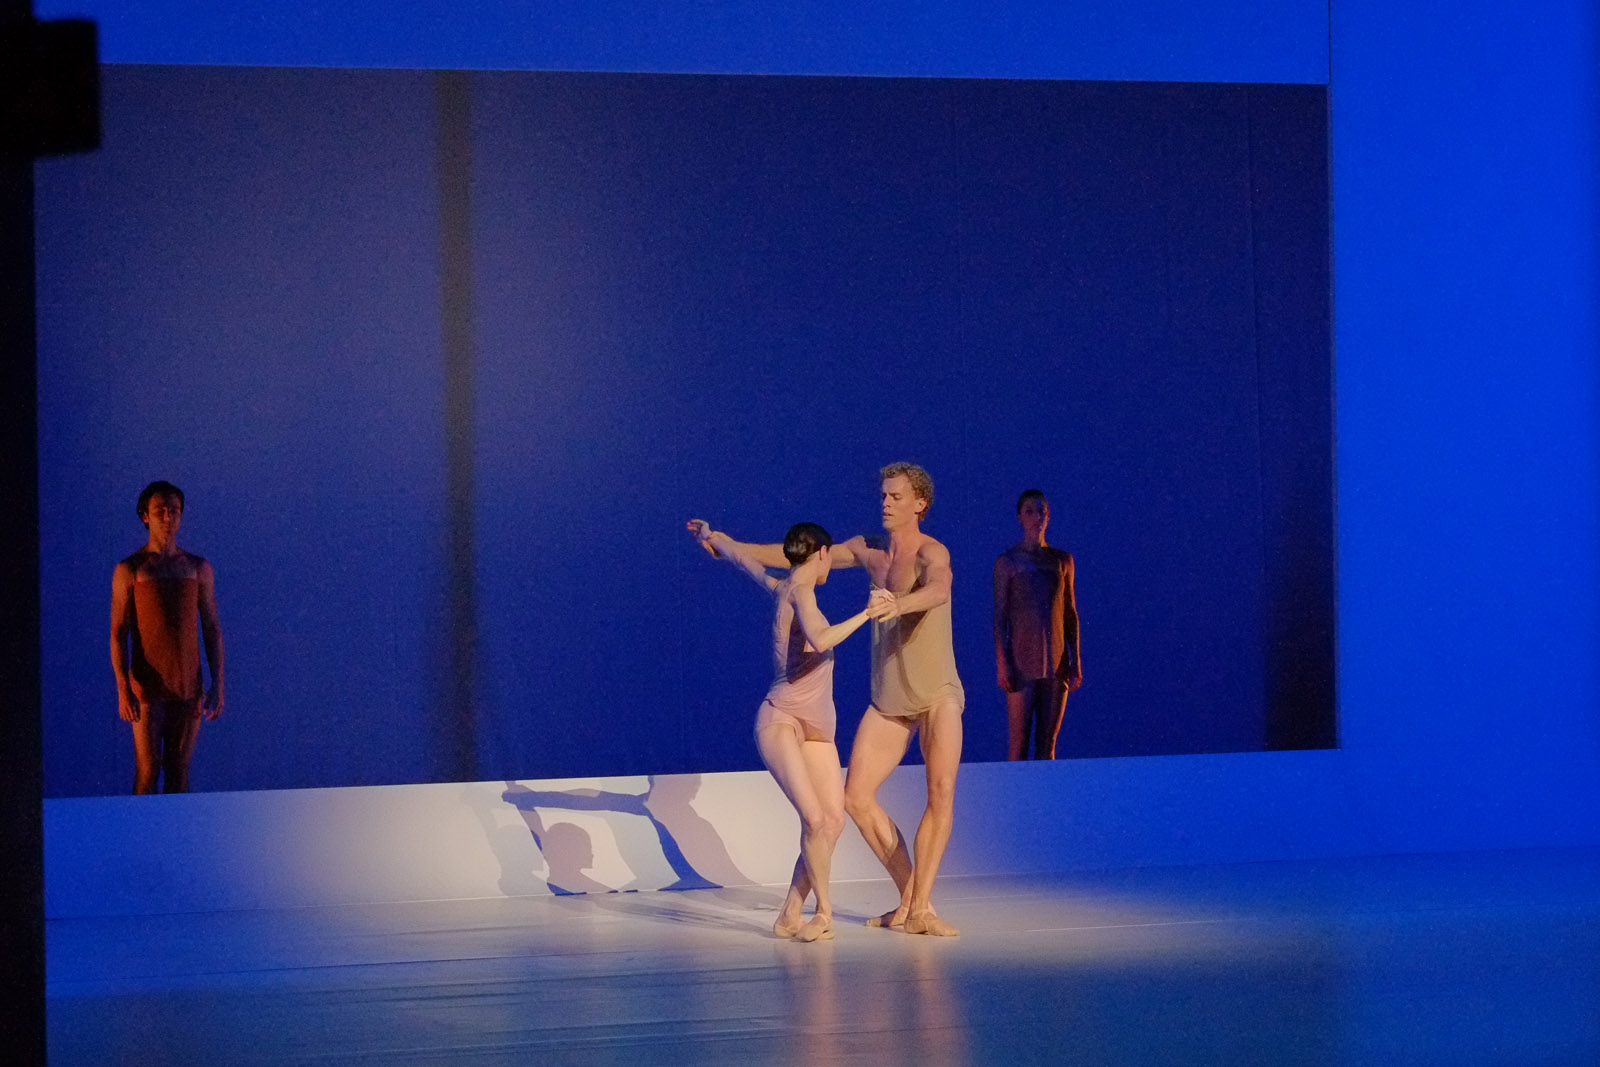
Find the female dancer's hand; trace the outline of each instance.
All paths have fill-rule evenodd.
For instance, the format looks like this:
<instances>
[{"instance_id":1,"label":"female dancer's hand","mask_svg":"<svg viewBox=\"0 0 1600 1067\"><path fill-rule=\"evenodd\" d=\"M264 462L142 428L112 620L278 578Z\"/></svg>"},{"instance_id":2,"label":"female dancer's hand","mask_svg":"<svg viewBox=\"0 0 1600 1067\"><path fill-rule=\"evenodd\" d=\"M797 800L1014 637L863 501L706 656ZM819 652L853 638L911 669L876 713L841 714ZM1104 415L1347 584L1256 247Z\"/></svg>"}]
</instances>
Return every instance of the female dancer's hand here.
<instances>
[{"instance_id":1,"label":"female dancer's hand","mask_svg":"<svg viewBox=\"0 0 1600 1067\"><path fill-rule=\"evenodd\" d=\"M706 551L715 558L720 558L720 554L713 543L715 533L705 520L692 519L687 522L686 527L691 534Z\"/></svg>"}]
</instances>

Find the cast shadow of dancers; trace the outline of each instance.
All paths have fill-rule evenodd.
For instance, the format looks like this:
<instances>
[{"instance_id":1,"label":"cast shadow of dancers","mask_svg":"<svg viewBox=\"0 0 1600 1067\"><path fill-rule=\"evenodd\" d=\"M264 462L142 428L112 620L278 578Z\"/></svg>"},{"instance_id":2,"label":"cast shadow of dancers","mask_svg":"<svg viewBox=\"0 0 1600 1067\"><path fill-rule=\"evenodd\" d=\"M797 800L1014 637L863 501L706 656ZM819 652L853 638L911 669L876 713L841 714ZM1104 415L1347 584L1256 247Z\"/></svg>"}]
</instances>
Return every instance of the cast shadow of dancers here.
<instances>
[{"instance_id":1,"label":"cast shadow of dancers","mask_svg":"<svg viewBox=\"0 0 1600 1067\"><path fill-rule=\"evenodd\" d=\"M547 885L557 895L622 892L640 889L712 889L754 883L735 866L715 828L695 811L690 803L699 789L700 775L650 776L648 789L642 794L604 791L590 788L555 791L534 790L518 782L509 782L501 798L518 810L548 866ZM611 826L621 862L635 875L633 882L614 888L597 880L589 872L597 865L591 834L572 822L547 817L552 810L593 813ZM667 885L652 884L638 873L659 867L663 859L674 877ZM642 817L654 831L653 836L630 831L625 824Z\"/></svg>"}]
</instances>

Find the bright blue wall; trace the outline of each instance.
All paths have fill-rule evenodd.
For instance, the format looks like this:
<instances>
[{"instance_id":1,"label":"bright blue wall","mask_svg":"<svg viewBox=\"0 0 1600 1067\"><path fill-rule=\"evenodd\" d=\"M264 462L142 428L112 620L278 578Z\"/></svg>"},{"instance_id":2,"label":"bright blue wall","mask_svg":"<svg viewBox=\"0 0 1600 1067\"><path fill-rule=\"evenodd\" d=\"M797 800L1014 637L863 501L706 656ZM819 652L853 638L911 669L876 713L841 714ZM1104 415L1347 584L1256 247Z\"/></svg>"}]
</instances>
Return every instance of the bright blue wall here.
<instances>
[{"instance_id":1,"label":"bright blue wall","mask_svg":"<svg viewBox=\"0 0 1600 1067\"><path fill-rule=\"evenodd\" d=\"M990 5L964 0L893 0L867 5L840 0L793 4L760 0L687 6L636 0L585 0L564 4L492 0L394 0L388 3L323 4L308 0L260 3L157 0L132 6L104 0L41 0L34 5L41 18L87 13L100 21L103 58L111 62L539 70L648 71L1199 81L1323 82L1327 79L1327 7L1309 0L1229 0L1195 3L1178 0L1018 0Z\"/></svg>"},{"instance_id":2,"label":"bright blue wall","mask_svg":"<svg viewBox=\"0 0 1600 1067\"><path fill-rule=\"evenodd\" d=\"M1223 761L1160 759L1153 792L1150 761L1129 761L1129 774L1100 781L1099 804L1108 834L1154 824L1192 850L1196 836L1239 856L1239 813L1262 803L1296 803L1318 812L1321 840L1296 843L1302 849L1352 847L1342 827L1352 811L1366 811L1371 832L1354 846L1372 851L1596 840L1600 621L1596 566L1596 295L1596 29L1592 4L1571 0L1537 6L1337 0L1332 4L1192 4L1126 13L1138 30L1119 33L1081 5L1068 18L1079 33L1050 24L1023 34L976 2L895 11L867 29L841 31L832 13L780 4L750 4L756 24L785 26L783 33L738 34L739 19L711 26L619 17L617 8L592 4L538 30L540 48L571 50L529 65L738 69L754 50L794 65L751 63L759 69L1015 76L1323 80L1332 83L1341 721L1343 750L1313 762L1247 755ZM107 58L116 61L359 62L360 54L337 50L384 36L320 22L294 6L276 5L274 16L104 16ZM464 45L469 25L486 41L521 40L527 23L482 5L458 22L428 22L399 61L431 66L490 52ZM421 41L446 43L440 55L421 55Z\"/></svg>"},{"instance_id":3,"label":"bright blue wall","mask_svg":"<svg viewBox=\"0 0 1600 1067\"><path fill-rule=\"evenodd\" d=\"M1334 4L1332 84L1342 739L1351 767L1350 788L1388 799L1396 836L1467 842L1513 838L1594 838L1597 694L1596 364L1597 316L1596 8L1581 0L1525 8L1509 3L1393 4L1340 2Z\"/></svg>"}]
</instances>

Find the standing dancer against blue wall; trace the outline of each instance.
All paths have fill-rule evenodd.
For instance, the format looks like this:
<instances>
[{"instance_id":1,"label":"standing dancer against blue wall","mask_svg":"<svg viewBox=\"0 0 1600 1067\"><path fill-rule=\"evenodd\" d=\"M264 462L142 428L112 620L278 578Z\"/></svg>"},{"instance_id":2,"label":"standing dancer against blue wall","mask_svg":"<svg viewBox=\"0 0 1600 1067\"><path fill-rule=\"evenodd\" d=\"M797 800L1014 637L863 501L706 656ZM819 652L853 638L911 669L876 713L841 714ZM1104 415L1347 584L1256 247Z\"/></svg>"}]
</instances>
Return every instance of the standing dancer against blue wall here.
<instances>
[{"instance_id":1,"label":"standing dancer against blue wall","mask_svg":"<svg viewBox=\"0 0 1600 1067\"><path fill-rule=\"evenodd\" d=\"M148 530L146 546L117 564L113 571L110 628L111 661L117 688L119 718L130 724L135 750L135 794L154 793L159 780L164 793L188 792L188 771L202 719L218 719L224 708L223 639L217 611L213 566L205 559L178 548L177 538L185 504L182 490L165 480L148 484L138 497L137 514ZM200 653L202 641L213 682L208 690L202 685Z\"/></svg>"},{"instance_id":2,"label":"standing dancer against blue wall","mask_svg":"<svg viewBox=\"0 0 1600 1067\"><path fill-rule=\"evenodd\" d=\"M708 551L737 565L774 597L773 646L775 678L756 715L755 736L762 759L799 815L802 826L801 848L788 893L773 928L776 935L806 942L833 938L829 882L832 854L845 820L842 771L835 742L836 712L833 699L833 648L870 619L885 614L892 607L886 598L870 598L868 607L843 622L830 625L816 604L815 587L828 581L832 537L816 523L799 523L789 530L781 549L791 570L781 581L769 575L744 546L713 530L702 520L690 520L687 528ZM814 891L817 908L811 921L801 923L804 902Z\"/></svg>"},{"instance_id":3,"label":"standing dancer against blue wall","mask_svg":"<svg viewBox=\"0 0 1600 1067\"><path fill-rule=\"evenodd\" d=\"M1069 694L1082 684L1080 625L1075 596L1075 562L1072 554L1049 545L1044 538L1050 519L1049 503L1041 490L1028 489L1018 498L1017 515L1024 536L1020 543L999 556L994 567L994 633L998 684L1006 696L1008 724L1008 760L1027 760L1032 736L1032 759L1055 759L1057 742Z\"/></svg>"}]
</instances>

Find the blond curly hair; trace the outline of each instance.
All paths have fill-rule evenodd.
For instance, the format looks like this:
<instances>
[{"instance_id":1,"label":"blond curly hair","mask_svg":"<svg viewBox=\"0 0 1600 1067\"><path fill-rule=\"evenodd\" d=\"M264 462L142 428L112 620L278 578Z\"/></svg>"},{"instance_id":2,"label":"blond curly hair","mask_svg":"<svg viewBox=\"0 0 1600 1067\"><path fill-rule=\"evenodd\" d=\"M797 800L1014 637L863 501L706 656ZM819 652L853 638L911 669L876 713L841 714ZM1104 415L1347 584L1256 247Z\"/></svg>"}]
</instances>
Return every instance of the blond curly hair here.
<instances>
[{"instance_id":1,"label":"blond curly hair","mask_svg":"<svg viewBox=\"0 0 1600 1067\"><path fill-rule=\"evenodd\" d=\"M934 487L932 478L925 469L916 464L902 461L888 464L880 470L880 484L891 477L902 476L908 480L915 496L926 504L918 519L925 520L931 510L934 499Z\"/></svg>"}]
</instances>

